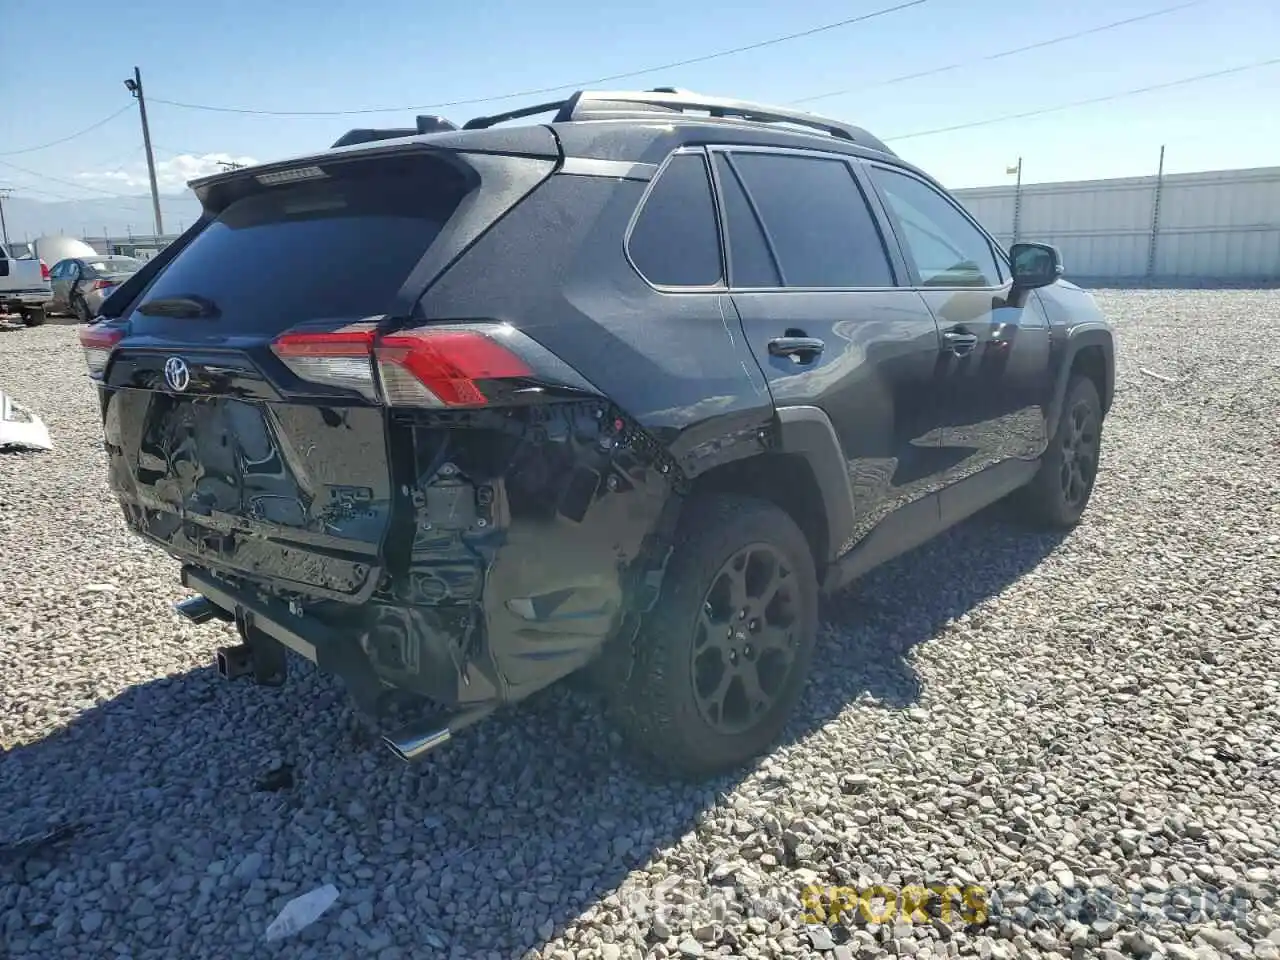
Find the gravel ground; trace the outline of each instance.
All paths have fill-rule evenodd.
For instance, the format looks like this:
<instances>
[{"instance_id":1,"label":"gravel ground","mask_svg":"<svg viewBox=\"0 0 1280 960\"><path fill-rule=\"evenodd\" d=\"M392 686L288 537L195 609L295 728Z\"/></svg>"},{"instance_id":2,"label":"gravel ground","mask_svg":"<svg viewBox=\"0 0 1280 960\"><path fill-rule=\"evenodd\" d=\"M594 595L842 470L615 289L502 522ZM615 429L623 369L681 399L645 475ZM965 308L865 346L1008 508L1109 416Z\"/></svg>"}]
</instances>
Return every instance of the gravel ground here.
<instances>
[{"instance_id":1,"label":"gravel ground","mask_svg":"<svg viewBox=\"0 0 1280 960\"><path fill-rule=\"evenodd\" d=\"M1119 395L1106 429L1103 475L1085 523L1065 539L1031 536L985 516L871 576L829 609L818 668L787 744L746 775L700 789L642 780L622 760L593 707L560 689L474 728L419 767L400 767L355 721L338 683L297 667L284 691L218 681L210 662L222 628L186 626L170 612L177 565L127 535L106 490L94 407L71 326L0 332L0 386L44 417L58 446L52 454L0 454L0 845L63 824L70 835L30 851L0 846L0 953L16 957L655 957L1056 956L1280 957L1278 809L1280 790L1280 291L1100 290L1097 297L1120 325ZM828 926L805 924L804 887L924 884L981 885L988 899L985 925L958 908L933 918L884 918L876 901ZM280 943L264 943L265 926L291 898L331 882L341 895L318 922Z\"/></svg>"}]
</instances>

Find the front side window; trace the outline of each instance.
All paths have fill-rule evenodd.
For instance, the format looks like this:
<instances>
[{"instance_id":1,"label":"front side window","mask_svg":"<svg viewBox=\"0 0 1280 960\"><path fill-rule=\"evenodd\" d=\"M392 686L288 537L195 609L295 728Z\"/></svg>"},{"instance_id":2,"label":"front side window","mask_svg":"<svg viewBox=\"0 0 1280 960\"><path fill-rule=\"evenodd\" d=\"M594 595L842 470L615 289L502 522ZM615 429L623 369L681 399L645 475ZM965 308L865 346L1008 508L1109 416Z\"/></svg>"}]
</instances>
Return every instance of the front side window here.
<instances>
[{"instance_id":1,"label":"front side window","mask_svg":"<svg viewBox=\"0 0 1280 960\"><path fill-rule=\"evenodd\" d=\"M653 184L645 199L629 236L628 251L637 270L654 286L705 287L720 284L723 278L719 234L706 161L700 152L674 155Z\"/></svg>"},{"instance_id":2,"label":"front side window","mask_svg":"<svg viewBox=\"0 0 1280 960\"><path fill-rule=\"evenodd\" d=\"M937 191L917 178L886 168L871 166L871 175L895 218L903 241L923 286L960 287L994 287L1001 283L1001 275L994 254L985 236L950 202Z\"/></svg>"}]
</instances>

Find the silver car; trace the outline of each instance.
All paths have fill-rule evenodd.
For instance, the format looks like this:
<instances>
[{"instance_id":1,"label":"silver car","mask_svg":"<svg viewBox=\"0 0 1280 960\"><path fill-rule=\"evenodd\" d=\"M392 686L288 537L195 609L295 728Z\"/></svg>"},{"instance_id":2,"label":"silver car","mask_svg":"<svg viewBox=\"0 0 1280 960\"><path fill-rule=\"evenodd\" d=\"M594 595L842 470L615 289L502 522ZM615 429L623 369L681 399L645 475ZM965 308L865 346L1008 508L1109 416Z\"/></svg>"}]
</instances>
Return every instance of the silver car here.
<instances>
[{"instance_id":1,"label":"silver car","mask_svg":"<svg viewBox=\"0 0 1280 960\"><path fill-rule=\"evenodd\" d=\"M123 256L85 256L61 260L50 271L52 293L51 312L72 312L82 323L91 321L108 295L143 265L143 261Z\"/></svg>"}]
</instances>

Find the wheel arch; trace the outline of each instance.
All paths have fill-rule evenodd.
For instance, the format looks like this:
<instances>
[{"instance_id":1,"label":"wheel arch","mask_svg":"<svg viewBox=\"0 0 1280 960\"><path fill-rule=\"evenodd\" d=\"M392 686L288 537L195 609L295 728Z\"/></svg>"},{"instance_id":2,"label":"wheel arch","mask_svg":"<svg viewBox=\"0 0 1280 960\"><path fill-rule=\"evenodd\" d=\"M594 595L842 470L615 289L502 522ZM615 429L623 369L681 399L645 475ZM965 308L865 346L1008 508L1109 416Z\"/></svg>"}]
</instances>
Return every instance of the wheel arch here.
<instances>
[{"instance_id":1,"label":"wheel arch","mask_svg":"<svg viewBox=\"0 0 1280 960\"><path fill-rule=\"evenodd\" d=\"M1114 396L1114 339L1111 330L1105 324L1088 324L1075 328L1070 332L1064 357L1057 376L1053 393L1048 426L1050 437L1055 433L1060 419L1068 385L1073 375L1083 375L1092 380L1098 391L1104 416L1109 412Z\"/></svg>"},{"instance_id":2,"label":"wheel arch","mask_svg":"<svg viewBox=\"0 0 1280 960\"><path fill-rule=\"evenodd\" d=\"M691 494L740 494L771 502L788 514L804 534L810 546L816 568L820 570L835 560L835 553L852 534L854 517L852 490L845 459L832 423L824 411L811 405L779 408L776 419L777 442L771 450L720 465L700 475L694 482Z\"/></svg>"}]
</instances>

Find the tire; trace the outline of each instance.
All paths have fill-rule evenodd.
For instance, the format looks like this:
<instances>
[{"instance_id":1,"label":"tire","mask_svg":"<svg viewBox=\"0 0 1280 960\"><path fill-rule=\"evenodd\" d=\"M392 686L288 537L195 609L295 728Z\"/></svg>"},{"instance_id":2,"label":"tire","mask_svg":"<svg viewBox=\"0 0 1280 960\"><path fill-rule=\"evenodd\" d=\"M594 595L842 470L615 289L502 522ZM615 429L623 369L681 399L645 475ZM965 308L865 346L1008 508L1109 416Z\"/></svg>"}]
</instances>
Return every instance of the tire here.
<instances>
[{"instance_id":1,"label":"tire","mask_svg":"<svg viewBox=\"0 0 1280 960\"><path fill-rule=\"evenodd\" d=\"M1037 526L1050 529L1070 529L1079 522L1089 502L1097 475L1102 436L1103 416L1099 394L1092 379L1074 374L1068 384L1058 426L1043 456L1040 468L1029 484L1017 493L1016 504L1024 519Z\"/></svg>"},{"instance_id":2,"label":"tire","mask_svg":"<svg viewBox=\"0 0 1280 960\"><path fill-rule=\"evenodd\" d=\"M20 315L24 325L28 327L33 327L43 325L46 320L46 312L42 309L36 308L22 311Z\"/></svg>"},{"instance_id":3,"label":"tire","mask_svg":"<svg viewBox=\"0 0 1280 960\"><path fill-rule=\"evenodd\" d=\"M810 668L818 621L818 588L813 559L805 536L786 513L769 502L736 496L698 497L686 504L658 603L639 633L630 678L615 700L615 715L625 739L644 757L681 778L698 780L733 770L770 748L780 735L801 694ZM746 711L746 692L753 684L769 704ZM706 693L718 679L723 692L717 707ZM776 585L773 606L763 606L770 585ZM751 611L741 620L734 612Z\"/></svg>"}]
</instances>

